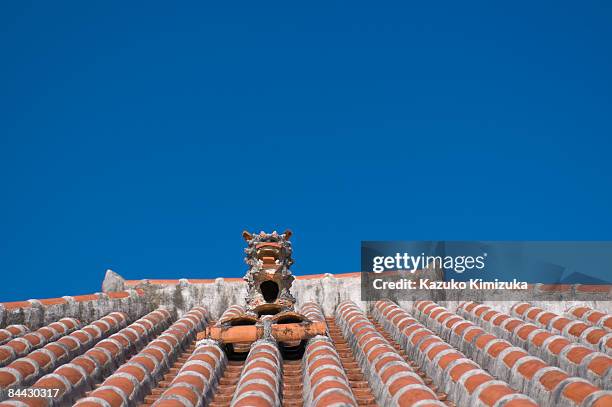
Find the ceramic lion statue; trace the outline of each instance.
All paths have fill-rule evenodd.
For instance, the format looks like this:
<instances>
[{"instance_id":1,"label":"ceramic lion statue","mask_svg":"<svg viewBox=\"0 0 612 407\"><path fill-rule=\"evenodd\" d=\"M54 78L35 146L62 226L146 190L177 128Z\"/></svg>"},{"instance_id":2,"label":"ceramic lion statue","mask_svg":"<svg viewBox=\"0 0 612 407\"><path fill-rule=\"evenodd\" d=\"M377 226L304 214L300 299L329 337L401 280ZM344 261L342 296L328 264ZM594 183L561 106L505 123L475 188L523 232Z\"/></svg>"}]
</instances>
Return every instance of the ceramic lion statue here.
<instances>
[{"instance_id":1,"label":"ceramic lion statue","mask_svg":"<svg viewBox=\"0 0 612 407\"><path fill-rule=\"evenodd\" d=\"M259 234L254 234L244 231L242 235L248 245L245 251L246 255L245 260L249 268L244 278L248 285L246 301L246 309L247 313L265 314L267 309L272 314L285 311L293 311L295 299L290 292L290 288L294 279L289 267L293 264L291 242L289 241L292 231L286 230L282 235L275 231L271 233L260 232Z\"/></svg>"}]
</instances>

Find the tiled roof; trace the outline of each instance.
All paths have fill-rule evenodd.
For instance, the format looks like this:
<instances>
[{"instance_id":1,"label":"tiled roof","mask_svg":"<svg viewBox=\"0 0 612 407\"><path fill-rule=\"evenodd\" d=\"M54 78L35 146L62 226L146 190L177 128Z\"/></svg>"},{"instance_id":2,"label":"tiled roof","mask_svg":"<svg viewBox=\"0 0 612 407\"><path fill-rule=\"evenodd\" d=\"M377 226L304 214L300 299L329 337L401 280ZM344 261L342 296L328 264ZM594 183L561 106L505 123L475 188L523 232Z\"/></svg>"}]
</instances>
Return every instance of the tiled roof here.
<instances>
[{"instance_id":1,"label":"tiled roof","mask_svg":"<svg viewBox=\"0 0 612 407\"><path fill-rule=\"evenodd\" d=\"M30 331L28 327L19 323L18 325L10 325L3 329L0 329L0 345L4 345L4 344L12 339L20 337L24 335Z\"/></svg>"},{"instance_id":2,"label":"tiled roof","mask_svg":"<svg viewBox=\"0 0 612 407\"><path fill-rule=\"evenodd\" d=\"M276 343L266 327L262 340L234 345L248 352L246 359L239 359L222 344L210 339L197 340L209 327L245 315L242 304L228 305L215 315L210 313L211 300L199 299L185 311L161 302L159 292L147 294L141 282L126 281L127 291L3 304L1 322L7 325L0 332L0 407L15 406L45 407L56 406L102 407L137 406L175 407L186 406L411 406L418 407L441 406L523 407L542 406L612 406L612 315L584 304L568 306L564 314L522 301L502 310L499 305L468 302L445 307L431 301L396 304L387 300L365 305L337 296L331 312L324 312L321 301L302 301L297 309L303 316L328 328L326 334L316 336L305 342L302 353L288 352L285 345ZM32 397L26 393L11 393L21 389L57 389L51 397ZM148 280L148 284L181 286L180 280ZM210 284L215 280L189 280L194 284ZM315 282L324 275L305 277L301 280ZM186 296L179 303L183 305L194 298Z\"/></svg>"},{"instance_id":3,"label":"tiled roof","mask_svg":"<svg viewBox=\"0 0 612 407\"><path fill-rule=\"evenodd\" d=\"M612 360L604 354L597 354L595 359L585 356L584 352L574 356L568 346L562 336L556 341L549 342L546 351L549 356L548 361L556 361L552 365L537 357L534 349L525 344L521 347L515 346L473 323L451 312L431 301L420 301L415 304L414 313L417 318L425 323L428 328L439 335L495 376L511 385L518 390L529 395L542 404L548 405L551 400L558 399L562 405L579 406L603 398L612 403L612 393L603 391L594 382L608 389L612 388ZM498 321L503 330L517 330L517 334L524 322L510 317L504 319L503 315L491 322L495 325Z\"/></svg>"},{"instance_id":4,"label":"tiled roof","mask_svg":"<svg viewBox=\"0 0 612 407\"><path fill-rule=\"evenodd\" d=\"M78 400L74 406L86 407L103 406L118 404L123 405L132 405L142 399L151 385L162 378L162 373L170 368L170 364L175 360L180 350L184 348L188 341L193 340L197 332L203 328L207 320L207 313L204 308L198 307L190 311L149 343L132 358L121 366L86 397ZM116 360L125 358L137 349L130 349L126 346L116 348L112 358ZM154 322L159 325L153 328L160 330L170 321L167 315L162 315ZM175 396L170 389L164 393L165 397ZM149 331L146 336L153 338L154 332ZM139 371L138 367L146 367L145 372ZM72 396L73 400L79 398Z\"/></svg>"},{"instance_id":5,"label":"tiled roof","mask_svg":"<svg viewBox=\"0 0 612 407\"><path fill-rule=\"evenodd\" d=\"M510 384L502 380L496 380L495 376L485 370L475 361L436 335L423 324L399 307L391 302L382 301L377 304L374 313L375 317L391 335L403 348L408 349L408 357L412 360L421 361L423 368L433 381L441 384L441 390L448 393L452 399L459 405L482 405L493 406L502 405L506 407L517 406L537 406L536 402L528 396L513 389Z\"/></svg>"},{"instance_id":6,"label":"tiled roof","mask_svg":"<svg viewBox=\"0 0 612 407\"><path fill-rule=\"evenodd\" d=\"M63 318L58 321L52 323L33 332L26 333L9 341L0 347L0 366L10 366L20 361L14 362L17 359L29 354L31 352L53 342L79 328L80 322L72 318Z\"/></svg>"}]
</instances>

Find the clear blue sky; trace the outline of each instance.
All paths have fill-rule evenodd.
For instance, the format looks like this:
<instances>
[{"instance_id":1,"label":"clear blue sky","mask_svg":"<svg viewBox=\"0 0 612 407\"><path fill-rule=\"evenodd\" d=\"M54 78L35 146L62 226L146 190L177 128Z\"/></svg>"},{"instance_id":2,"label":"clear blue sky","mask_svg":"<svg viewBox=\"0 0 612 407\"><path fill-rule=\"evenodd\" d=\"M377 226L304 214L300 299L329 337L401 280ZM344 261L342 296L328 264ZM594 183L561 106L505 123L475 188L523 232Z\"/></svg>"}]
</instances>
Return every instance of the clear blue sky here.
<instances>
[{"instance_id":1,"label":"clear blue sky","mask_svg":"<svg viewBox=\"0 0 612 407\"><path fill-rule=\"evenodd\" d=\"M242 230L293 229L296 274L358 271L360 240L401 239L612 239L612 146L612 7L609 2L518 2L500 4L453 2L424 4L353 2L338 3L236 2L220 4L149 2L19 2L0 6L0 264L0 301L51 297L99 291L105 268L112 268L129 279L238 276L244 275Z\"/></svg>"}]
</instances>

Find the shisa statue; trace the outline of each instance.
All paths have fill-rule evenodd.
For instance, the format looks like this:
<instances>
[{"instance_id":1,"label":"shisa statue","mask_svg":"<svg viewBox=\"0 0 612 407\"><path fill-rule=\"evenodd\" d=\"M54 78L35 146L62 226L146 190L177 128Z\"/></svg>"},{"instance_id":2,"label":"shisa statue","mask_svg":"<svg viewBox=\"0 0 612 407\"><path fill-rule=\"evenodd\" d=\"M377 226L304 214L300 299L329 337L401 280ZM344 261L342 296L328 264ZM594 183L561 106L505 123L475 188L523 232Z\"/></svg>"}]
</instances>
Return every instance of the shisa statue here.
<instances>
[{"instance_id":1,"label":"shisa statue","mask_svg":"<svg viewBox=\"0 0 612 407\"><path fill-rule=\"evenodd\" d=\"M291 243L289 239L292 235L291 231L287 230L280 235L275 231L271 233L260 232L259 234L254 234L244 231L242 235L248 245L245 249L246 256L245 261L249 268L243 279L247 282L246 313L258 313L267 309L271 312L293 311L295 299L291 294L290 290L294 277L289 268L293 263Z\"/></svg>"}]
</instances>

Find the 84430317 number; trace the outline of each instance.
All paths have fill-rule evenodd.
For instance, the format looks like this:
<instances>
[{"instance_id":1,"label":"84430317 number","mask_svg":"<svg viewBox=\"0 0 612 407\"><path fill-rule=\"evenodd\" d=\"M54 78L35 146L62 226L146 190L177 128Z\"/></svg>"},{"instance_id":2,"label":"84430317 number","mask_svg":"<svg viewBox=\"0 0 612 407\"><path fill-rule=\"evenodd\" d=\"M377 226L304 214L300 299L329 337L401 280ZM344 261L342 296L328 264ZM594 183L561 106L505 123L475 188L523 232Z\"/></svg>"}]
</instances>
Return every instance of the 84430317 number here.
<instances>
[{"instance_id":1,"label":"84430317 number","mask_svg":"<svg viewBox=\"0 0 612 407\"><path fill-rule=\"evenodd\" d=\"M7 390L7 394L9 398L17 397L22 398L54 398L58 396L60 389L46 388L12 388Z\"/></svg>"}]
</instances>

